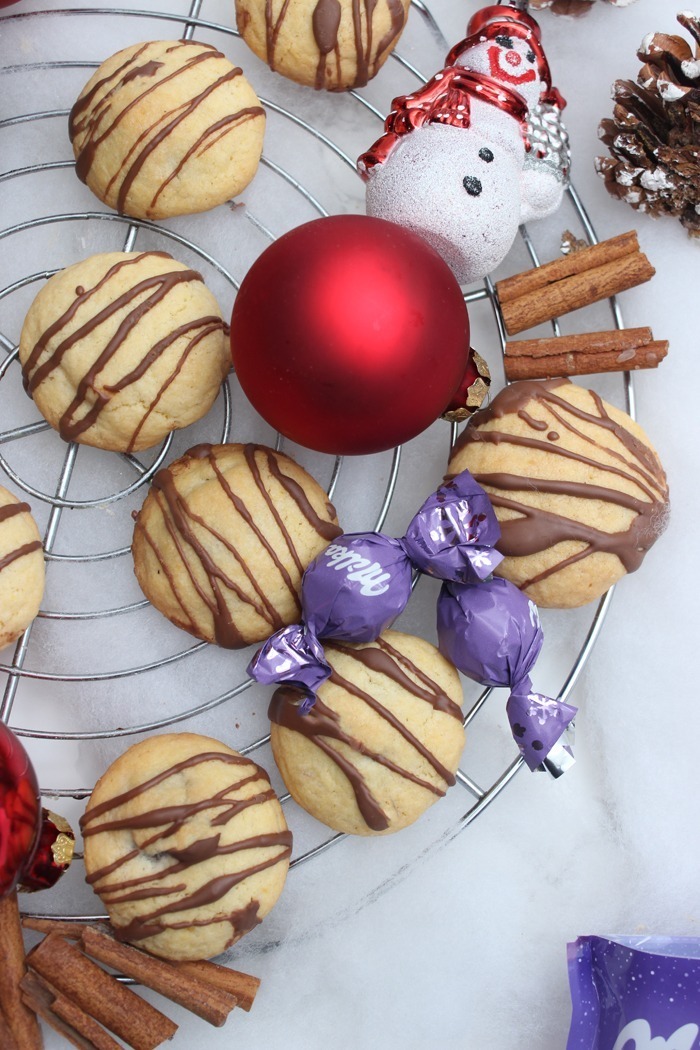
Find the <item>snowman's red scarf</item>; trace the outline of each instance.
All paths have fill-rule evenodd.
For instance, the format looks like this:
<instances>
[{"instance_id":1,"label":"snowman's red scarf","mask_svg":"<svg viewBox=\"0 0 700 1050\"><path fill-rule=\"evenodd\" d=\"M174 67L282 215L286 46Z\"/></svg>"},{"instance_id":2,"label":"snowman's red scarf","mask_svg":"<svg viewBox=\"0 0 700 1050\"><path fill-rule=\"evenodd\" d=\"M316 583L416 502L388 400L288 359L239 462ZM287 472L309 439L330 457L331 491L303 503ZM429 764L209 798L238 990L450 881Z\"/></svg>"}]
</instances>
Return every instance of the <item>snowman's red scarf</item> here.
<instances>
[{"instance_id":1,"label":"snowman's red scarf","mask_svg":"<svg viewBox=\"0 0 700 1050\"><path fill-rule=\"evenodd\" d=\"M437 74L421 89L409 95L399 97L393 100L392 109L385 122L385 133L357 161L359 173L366 180L374 166L383 163L403 136L427 124L444 124L467 129L471 122L471 99L475 98L495 106L518 121L527 150L529 146L526 135L527 104L520 94L486 75L460 67L448 67Z\"/></svg>"}]
</instances>

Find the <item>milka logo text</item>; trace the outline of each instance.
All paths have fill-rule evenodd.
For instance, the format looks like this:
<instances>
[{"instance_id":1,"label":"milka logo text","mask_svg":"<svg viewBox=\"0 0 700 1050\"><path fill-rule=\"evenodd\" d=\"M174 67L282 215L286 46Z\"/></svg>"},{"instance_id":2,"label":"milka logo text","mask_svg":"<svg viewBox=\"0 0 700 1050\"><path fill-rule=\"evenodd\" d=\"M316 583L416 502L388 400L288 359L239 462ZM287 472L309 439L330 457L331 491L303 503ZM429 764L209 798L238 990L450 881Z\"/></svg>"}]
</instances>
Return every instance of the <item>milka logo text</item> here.
<instances>
[{"instance_id":1,"label":"milka logo text","mask_svg":"<svg viewBox=\"0 0 700 1050\"><path fill-rule=\"evenodd\" d=\"M697 1024L689 1023L676 1030L667 1040L661 1036L653 1036L649 1023L643 1019L637 1019L627 1023L620 1033L614 1045L613 1050L692 1050L696 1045L695 1041L700 1031Z\"/></svg>"},{"instance_id":2,"label":"milka logo text","mask_svg":"<svg viewBox=\"0 0 700 1050\"><path fill-rule=\"evenodd\" d=\"M378 596L388 590L391 574L382 570L382 566L377 561L373 562L348 548L340 544L330 544L323 553L328 560L329 566L337 571L345 571L347 579L360 584L360 594L367 596Z\"/></svg>"}]
</instances>

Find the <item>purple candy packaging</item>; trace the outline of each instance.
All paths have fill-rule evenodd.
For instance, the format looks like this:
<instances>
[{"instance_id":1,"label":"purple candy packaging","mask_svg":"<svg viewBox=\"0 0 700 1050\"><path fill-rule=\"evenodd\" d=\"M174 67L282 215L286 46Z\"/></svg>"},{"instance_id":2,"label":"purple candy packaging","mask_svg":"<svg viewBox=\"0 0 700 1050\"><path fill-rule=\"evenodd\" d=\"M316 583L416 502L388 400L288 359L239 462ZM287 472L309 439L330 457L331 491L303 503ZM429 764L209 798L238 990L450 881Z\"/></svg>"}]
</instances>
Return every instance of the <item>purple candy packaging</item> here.
<instances>
[{"instance_id":1,"label":"purple candy packaging","mask_svg":"<svg viewBox=\"0 0 700 1050\"><path fill-rule=\"evenodd\" d=\"M485 685L510 687L506 710L515 741L530 770L544 768L558 776L574 761L569 748L560 741L576 712L574 707L534 691L529 675L541 649L543 637L536 605L510 583L491 575L503 557L494 547L500 536L500 528L488 496L467 469L440 486L422 505L399 540L379 533L342 534L311 563L304 573L301 590L302 622L280 629L258 649L247 669L251 677L262 684L286 684L301 692L305 711L313 704L316 690L332 674L321 644L326 638L361 644L372 642L400 615L410 598L414 573L421 572L445 582L437 605L439 649L462 673Z\"/></svg>"},{"instance_id":2,"label":"purple candy packaging","mask_svg":"<svg viewBox=\"0 0 700 1050\"><path fill-rule=\"evenodd\" d=\"M568 963L572 1005L572 1019L566 1050L700 1050L700 939L647 936L604 938L600 936L585 936L568 945Z\"/></svg>"},{"instance_id":3,"label":"purple candy packaging","mask_svg":"<svg viewBox=\"0 0 700 1050\"><path fill-rule=\"evenodd\" d=\"M437 604L437 630L440 650L463 674L484 685L511 688L506 710L513 736L529 768L534 771L553 750L574 718L577 709L559 700L535 692L529 675L542 648L543 636L537 606L514 585L505 579L493 577L478 584L444 583ZM557 762L565 761L562 755Z\"/></svg>"},{"instance_id":4,"label":"purple candy packaging","mask_svg":"<svg viewBox=\"0 0 700 1050\"><path fill-rule=\"evenodd\" d=\"M493 548L501 533L488 497L467 470L444 484L425 501L408 526L405 537L398 539L378 533L342 534L311 563L304 573L301 592L303 624L289 626L274 634L256 654L248 669L252 677L267 684L283 681L312 693L326 676L318 639L337 639L357 643L373 642L400 615L410 598L414 571L457 582L477 582L488 578L503 556ZM298 658L292 655L298 645Z\"/></svg>"}]
</instances>

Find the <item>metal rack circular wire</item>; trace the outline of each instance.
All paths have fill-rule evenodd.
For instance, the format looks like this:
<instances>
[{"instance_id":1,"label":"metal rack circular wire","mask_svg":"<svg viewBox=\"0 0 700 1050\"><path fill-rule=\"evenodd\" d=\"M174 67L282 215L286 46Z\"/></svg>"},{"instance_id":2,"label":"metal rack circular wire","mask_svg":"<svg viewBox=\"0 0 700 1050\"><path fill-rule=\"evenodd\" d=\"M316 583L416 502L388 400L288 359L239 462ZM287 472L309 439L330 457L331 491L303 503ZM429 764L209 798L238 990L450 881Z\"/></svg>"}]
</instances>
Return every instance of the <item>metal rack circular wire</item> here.
<instances>
[{"instance_id":1,"label":"metal rack circular wire","mask_svg":"<svg viewBox=\"0 0 700 1050\"><path fill-rule=\"evenodd\" d=\"M129 517L132 497L142 497L154 473L173 455L176 442L172 434L155 450L141 455L108 453L117 480L81 446L64 443L18 394L19 374L16 344L2 322L0 334L0 465L11 488L26 495L43 513L43 544L49 572L82 572L91 577L103 570L130 576L130 544L121 539L93 552L60 549L75 514ZM209 235L199 238L207 218L191 223L155 223L136 220L104 210L65 209L23 217L12 209L17 184L48 186L44 179L72 179L73 158L25 164L20 162L0 175L0 199L11 203L0 224L0 238L7 259L30 254L23 244L48 244L58 265L0 278L0 307L4 318L13 302L19 318L26 299L61 266L61 248L55 244L54 230L66 236L76 254L89 227L89 238L101 245L103 239L126 252L156 240L171 251L189 253L231 299L240 282L220 253L208 247ZM140 690L152 671L173 675L193 660L219 660L215 647L191 640L173 628L165 651L104 669L85 668L75 671L60 665L65 657L49 635L34 643L42 629L81 630L108 621L121 634L130 634L129 618L149 613L148 602L127 589L123 597L102 607L73 610L46 607L18 640L9 660L0 661L0 719L10 724L21 688L37 690L114 688L116 684ZM327 162L355 178L355 155L343 142L343 120L330 123L337 135L325 130L318 118L322 106L353 107L367 144L377 135L386 111L370 91L349 91L344 99L315 99L305 114L306 95L277 78L272 83L277 95L259 93L269 116L288 128ZM120 740L197 719L246 693L252 683L244 673L236 683L161 714L150 714L125 726L117 703L111 724L88 729L14 725L15 733L38 743ZM94 7L6 15L7 25L52 18L90 26L93 19L124 19L132 35L138 22L161 24L187 38L204 33L230 47L241 45L236 29L200 17L204 0L193 0L187 13ZM376 883L370 898L386 889L424 856L453 838L482 813L522 768L522 758L509 758L485 786L465 767L457 772L457 782L471 798L468 808L422 847L409 862ZM424 0L412 0L413 31L426 62L422 72L404 56L403 42L390 58L389 99L417 82L426 82L448 48ZM292 226L302 219L330 214L317 188L268 152L266 148L261 167L288 203ZM6 66L0 73L5 85L28 75L54 76L78 90L100 61L68 58ZM0 116L0 137L8 133L19 143L26 128L36 132L65 123L72 99L67 86L59 107ZM570 695L596 642L612 596L611 590L592 613L556 695L565 700ZM403 449L398 448L388 455L374 501L372 520L364 520L361 528L381 530L396 500ZM233 440L236 393L232 376L223 386L217 408L204 422L208 441ZM232 206L232 221L249 224L257 252L276 237L276 224L253 205ZM486 304L502 351L506 340L493 280L489 277L464 295L469 307ZM334 498L350 468L342 458L325 457L322 468L329 497ZM568 187L568 203L585 239L594 244L598 238L574 187ZM292 869L319 855L346 836L327 835L292 858ZM484 689L469 701L464 725L474 726L484 714L492 689ZM90 786L43 787L45 797L82 800L90 796ZM39 481L35 462L43 457L30 449L37 439L50 442L49 461ZM247 754L261 752L270 737L258 730L238 749ZM539 254L529 230L523 227L519 235L531 265L539 265ZM625 408L634 417L634 398L630 375L623 376ZM444 426L444 456L458 428ZM347 202L341 184L332 210L342 209ZM615 326L624 327L618 305L610 301ZM89 459L78 490L79 456ZM293 826L295 814L289 795L282 796ZM63 914L60 918L91 919L93 914ZM29 447L26 456L14 456L15 450ZM2 152L13 163L11 147Z\"/></svg>"}]
</instances>

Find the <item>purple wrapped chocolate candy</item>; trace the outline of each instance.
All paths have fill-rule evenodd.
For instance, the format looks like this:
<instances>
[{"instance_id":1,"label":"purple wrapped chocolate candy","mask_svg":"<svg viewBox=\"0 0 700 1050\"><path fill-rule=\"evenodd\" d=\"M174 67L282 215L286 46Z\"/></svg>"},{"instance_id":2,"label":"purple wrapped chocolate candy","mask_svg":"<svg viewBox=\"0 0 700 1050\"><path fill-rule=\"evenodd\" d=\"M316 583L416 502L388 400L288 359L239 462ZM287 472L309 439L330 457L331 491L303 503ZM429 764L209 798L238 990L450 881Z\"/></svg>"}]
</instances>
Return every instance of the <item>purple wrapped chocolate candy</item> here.
<instances>
[{"instance_id":1,"label":"purple wrapped chocolate candy","mask_svg":"<svg viewBox=\"0 0 700 1050\"><path fill-rule=\"evenodd\" d=\"M303 624L281 629L261 647L247 670L259 682L288 682L313 693L315 676L319 685L324 678L322 666L315 668L311 637L322 654L318 639L330 638L359 643L371 642L393 623L405 607L411 594L413 573L417 570L444 580L475 583L488 577L503 558L493 547L500 535L499 525L487 496L467 470L443 485L427 499L412 520L405 536L399 540L375 532L340 535L308 566L302 580L301 593ZM299 645L298 658L293 655Z\"/></svg>"},{"instance_id":2,"label":"purple wrapped chocolate candy","mask_svg":"<svg viewBox=\"0 0 700 1050\"><path fill-rule=\"evenodd\" d=\"M412 520L402 541L403 547L414 566L422 572L442 580L464 583L476 583L489 577L504 557L493 548L500 537L500 527L487 494L478 484L469 472L465 470L443 485L426 501Z\"/></svg>"},{"instance_id":3,"label":"purple wrapped chocolate candy","mask_svg":"<svg viewBox=\"0 0 700 1050\"><path fill-rule=\"evenodd\" d=\"M511 688L506 710L514 739L529 768L533 770L539 767L558 742L575 715L576 708L533 691L529 675L541 649L543 638L537 606L509 581L495 577L476 585L445 583L438 598L437 623L439 650L466 676L485 685Z\"/></svg>"},{"instance_id":4,"label":"purple wrapped chocolate candy","mask_svg":"<svg viewBox=\"0 0 700 1050\"><path fill-rule=\"evenodd\" d=\"M408 603L412 587L412 567L400 540L372 532L340 535L309 565L302 579L302 606L307 627L319 638L332 638L361 643L372 641L398 617Z\"/></svg>"}]
</instances>

